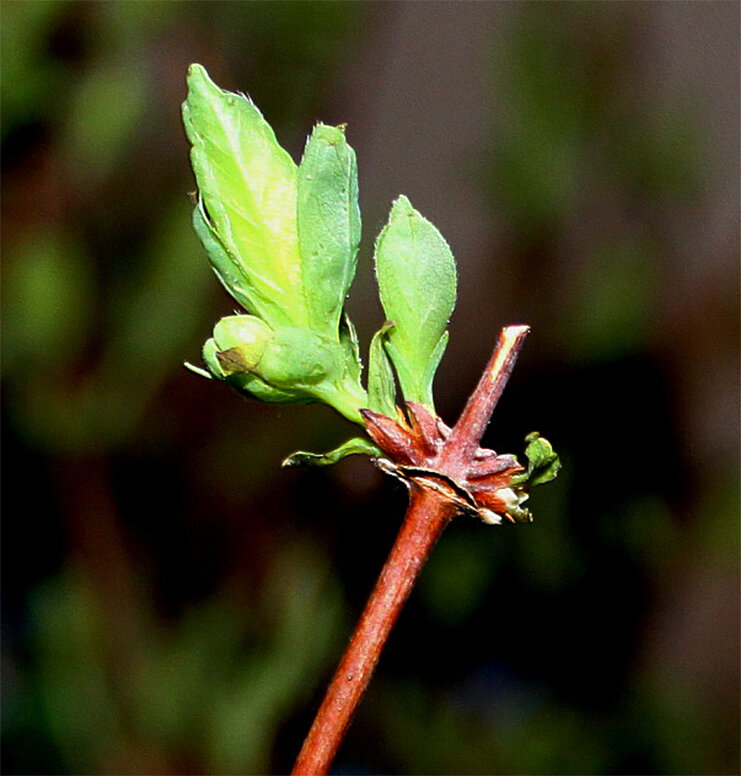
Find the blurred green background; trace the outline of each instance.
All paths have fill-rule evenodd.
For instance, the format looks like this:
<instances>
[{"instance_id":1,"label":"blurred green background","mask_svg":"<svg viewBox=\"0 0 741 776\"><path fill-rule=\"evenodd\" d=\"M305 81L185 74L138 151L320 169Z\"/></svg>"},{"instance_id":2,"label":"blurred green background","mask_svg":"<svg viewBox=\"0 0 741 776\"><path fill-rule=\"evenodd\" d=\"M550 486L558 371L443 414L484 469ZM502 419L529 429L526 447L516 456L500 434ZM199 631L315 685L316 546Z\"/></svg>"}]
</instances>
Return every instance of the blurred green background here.
<instances>
[{"instance_id":1,"label":"blurred green background","mask_svg":"<svg viewBox=\"0 0 741 776\"><path fill-rule=\"evenodd\" d=\"M450 241L460 269L459 302L436 387L440 414L452 423L485 363L501 325L527 321L534 329L485 441L497 450L520 452L524 434L537 428L561 451L566 467L557 482L534 493L534 525L491 528L462 517L446 531L394 634L335 765L336 774L739 773L739 304L739 4L731 2L633 3L6 2L1 3L2 111L3 772L10 774L275 774L289 770L336 662L395 535L405 506L405 491L358 458L326 471L280 470L281 458L297 449L326 449L351 430L325 407L262 407L187 372L216 319L232 310L191 230L188 192L194 189L179 112L187 64L201 61L222 87L249 92L296 158L314 121L345 122L359 160L364 239L350 310L365 344L382 319L371 274L372 243L395 196L404 192Z\"/></svg>"}]
</instances>

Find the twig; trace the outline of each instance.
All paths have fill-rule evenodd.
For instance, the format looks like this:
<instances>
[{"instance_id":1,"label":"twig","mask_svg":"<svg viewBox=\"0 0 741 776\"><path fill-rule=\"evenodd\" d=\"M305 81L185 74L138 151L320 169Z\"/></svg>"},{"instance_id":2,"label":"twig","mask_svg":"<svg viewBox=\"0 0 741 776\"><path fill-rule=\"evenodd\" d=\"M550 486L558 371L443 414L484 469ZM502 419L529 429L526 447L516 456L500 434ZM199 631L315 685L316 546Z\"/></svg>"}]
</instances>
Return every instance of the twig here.
<instances>
[{"instance_id":1,"label":"twig","mask_svg":"<svg viewBox=\"0 0 741 776\"><path fill-rule=\"evenodd\" d=\"M431 491L416 490L411 492L410 504L398 536L329 688L293 769L293 774L311 775L326 774L380 656L381 651L396 620L432 547L455 512L455 507L439 498Z\"/></svg>"},{"instance_id":2,"label":"twig","mask_svg":"<svg viewBox=\"0 0 741 776\"><path fill-rule=\"evenodd\" d=\"M398 536L319 710L292 771L295 776L321 776L327 773L361 697L368 684L389 634L423 566L442 531L458 511L458 506L441 491L411 485L410 503ZM435 461L436 472L455 478L466 471L476 452L493 410L505 386L529 328L525 326L510 326L502 329L495 351L481 379Z\"/></svg>"}]
</instances>

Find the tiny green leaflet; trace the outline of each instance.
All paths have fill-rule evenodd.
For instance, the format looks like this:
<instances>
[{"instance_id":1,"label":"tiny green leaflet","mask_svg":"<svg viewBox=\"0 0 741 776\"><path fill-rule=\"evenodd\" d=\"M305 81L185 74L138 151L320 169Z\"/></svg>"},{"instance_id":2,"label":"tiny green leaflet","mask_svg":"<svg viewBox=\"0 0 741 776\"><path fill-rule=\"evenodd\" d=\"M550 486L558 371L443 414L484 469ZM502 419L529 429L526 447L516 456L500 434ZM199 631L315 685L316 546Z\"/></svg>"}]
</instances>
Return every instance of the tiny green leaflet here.
<instances>
[{"instance_id":1,"label":"tiny green leaflet","mask_svg":"<svg viewBox=\"0 0 741 776\"><path fill-rule=\"evenodd\" d=\"M514 476L512 485L521 485L526 484L530 487L543 484L555 479L562 466L559 456L553 449L551 443L537 432L532 432L525 437L526 446L525 455L528 461L527 470L521 474Z\"/></svg>"}]
</instances>

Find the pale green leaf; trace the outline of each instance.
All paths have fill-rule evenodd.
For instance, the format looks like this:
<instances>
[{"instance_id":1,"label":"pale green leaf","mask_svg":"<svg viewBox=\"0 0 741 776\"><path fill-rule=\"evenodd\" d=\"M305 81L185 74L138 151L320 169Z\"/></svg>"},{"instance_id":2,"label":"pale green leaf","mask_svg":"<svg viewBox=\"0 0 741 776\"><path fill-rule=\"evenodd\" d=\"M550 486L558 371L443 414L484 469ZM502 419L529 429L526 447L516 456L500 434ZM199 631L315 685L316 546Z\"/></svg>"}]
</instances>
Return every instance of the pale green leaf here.
<instances>
[{"instance_id":1,"label":"pale green leaf","mask_svg":"<svg viewBox=\"0 0 741 776\"><path fill-rule=\"evenodd\" d=\"M361 454L377 457L381 455L381 451L373 444L365 438L358 437L349 440L330 452L322 454L299 451L291 455L283 461L282 467L307 466L321 466L330 465L350 455Z\"/></svg>"},{"instance_id":2,"label":"pale green leaf","mask_svg":"<svg viewBox=\"0 0 741 776\"><path fill-rule=\"evenodd\" d=\"M416 211L406 197L401 196L394 202L388 222L379 236L376 245L376 268L381 299L387 319L396 325L388 333L387 348L397 372L405 400L419 402L432 407L432 381L445 344L441 342L456 299L456 270L451 250L437 228Z\"/></svg>"},{"instance_id":3,"label":"pale green leaf","mask_svg":"<svg viewBox=\"0 0 741 776\"><path fill-rule=\"evenodd\" d=\"M357 165L354 150L347 144L343 128L318 124L308 140L298 172L298 184L297 219L303 283L311 325L319 330L336 332L346 297L355 273L357 252L361 234L361 221L358 199Z\"/></svg>"},{"instance_id":4,"label":"pale green leaf","mask_svg":"<svg viewBox=\"0 0 741 776\"><path fill-rule=\"evenodd\" d=\"M295 163L277 142L273 131L254 104L247 97L222 90L212 82L202 65L191 65L188 72L188 95L183 107L183 119L187 135L192 145L191 160L208 223L217 236L226 254L236 265L232 273L217 270L223 279L232 274L239 282L246 281L250 288L240 290L247 301L255 305L255 298L269 299L272 303L265 309L250 309L272 324L306 324L308 316L301 290L300 261L296 220L297 170ZM276 320L276 310L282 312Z\"/></svg>"}]
</instances>

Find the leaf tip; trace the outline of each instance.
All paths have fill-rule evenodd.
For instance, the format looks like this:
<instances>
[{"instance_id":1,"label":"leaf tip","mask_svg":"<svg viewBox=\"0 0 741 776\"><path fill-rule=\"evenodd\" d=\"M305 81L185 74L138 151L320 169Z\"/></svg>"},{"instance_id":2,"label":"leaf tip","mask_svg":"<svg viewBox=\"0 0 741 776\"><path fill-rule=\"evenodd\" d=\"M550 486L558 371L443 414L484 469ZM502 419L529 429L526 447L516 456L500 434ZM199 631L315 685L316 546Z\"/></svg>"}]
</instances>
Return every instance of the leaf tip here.
<instances>
[{"instance_id":1,"label":"leaf tip","mask_svg":"<svg viewBox=\"0 0 741 776\"><path fill-rule=\"evenodd\" d=\"M335 126L325 124L321 122L317 122L312 133L314 138L320 140L330 146L340 146L346 144L345 130L348 124L342 124Z\"/></svg>"},{"instance_id":2,"label":"leaf tip","mask_svg":"<svg viewBox=\"0 0 741 776\"><path fill-rule=\"evenodd\" d=\"M301 460L303 453L298 452L290 455L284 459L281 463L281 468L293 468L301 466L302 461Z\"/></svg>"},{"instance_id":3,"label":"leaf tip","mask_svg":"<svg viewBox=\"0 0 741 776\"><path fill-rule=\"evenodd\" d=\"M186 77L186 81L189 91L195 92L204 90L206 88L218 88L209 75L205 67L198 63L193 63L188 66Z\"/></svg>"},{"instance_id":4,"label":"leaf tip","mask_svg":"<svg viewBox=\"0 0 741 776\"><path fill-rule=\"evenodd\" d=\"M407 195L401 194L393 201L391 211L391 217L405 215L409 216L413 215L415 211Z\"/></svg>"},{"instance_id":5,"label":"leaf tip","mask_svg":"<svg viewBox=\"0 0 741 776\"><path fill-rule=\"evenodd\" d=\"M205 68L201 64L197 63L192 63L188 66L187 73L187 78L190 79L206 73Z\"/></svg>"}]
</instances>

